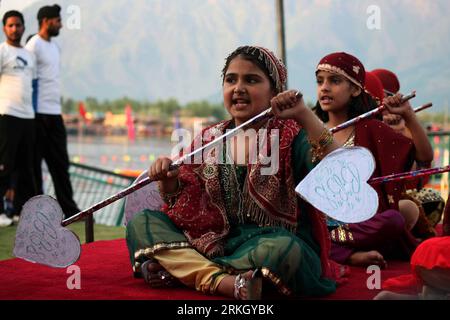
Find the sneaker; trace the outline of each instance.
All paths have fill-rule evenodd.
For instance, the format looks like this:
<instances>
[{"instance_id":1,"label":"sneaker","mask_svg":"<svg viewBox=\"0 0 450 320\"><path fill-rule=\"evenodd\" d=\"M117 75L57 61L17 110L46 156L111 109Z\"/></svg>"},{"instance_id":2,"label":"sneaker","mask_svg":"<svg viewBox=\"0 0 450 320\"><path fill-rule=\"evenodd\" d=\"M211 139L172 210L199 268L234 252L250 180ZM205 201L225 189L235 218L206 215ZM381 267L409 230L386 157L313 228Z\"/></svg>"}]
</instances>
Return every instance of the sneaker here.
<instances>
[{"instance_id":1,"label":"sneaker","mask_svg":"<svg viewBox=\"0 0 450 320\"><path fill-rule=\"evenodd\" d=\"M13 224L13 220L9 218L8 218L6 214L2 213L1 215L0 213L0 227L7 227L12 225Z\"/></svg>"},{"instance_id":2,"label":"sneaker","mask_svg":"<svg viewBox=\"0 0 450 320\"><path fill-rule=\"evenodd\" d=\"M12 219L14 223L18 223L20 219L20 216L18 215L14 215L12 218Z\"/></svg>"}]
</instances>

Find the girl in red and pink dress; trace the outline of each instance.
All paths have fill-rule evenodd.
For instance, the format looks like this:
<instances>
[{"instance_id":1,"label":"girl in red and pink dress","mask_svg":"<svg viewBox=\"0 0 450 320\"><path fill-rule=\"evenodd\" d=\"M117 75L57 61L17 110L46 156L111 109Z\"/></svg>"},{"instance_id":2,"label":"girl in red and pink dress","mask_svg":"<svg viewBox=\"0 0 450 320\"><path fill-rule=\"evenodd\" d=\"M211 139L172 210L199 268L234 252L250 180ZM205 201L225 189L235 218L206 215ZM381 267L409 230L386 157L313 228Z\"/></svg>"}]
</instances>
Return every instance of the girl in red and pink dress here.
<instances>
[{"instance_id":1,"label":"girl in red and pink dress","mask_svg":"<svg viewBox=\"0 0 450 320\"><path fill-rule=\"evenodd\" d=\"M329 219L328 226L332 242L331 258L339 263L364 266L376 264L385 267L387 258L394 257L408 259L418 243L406 227L407 216L402 215L399 210L399 201L405 189L402 182L397 182L374 186L379 196L379 206L377 214L369 220L361 223L345 224ZM402 172L409 171L414 160L431 161L433 156L432 150L425 132L418 121L409 103L401 103L401 95L396 95L383 100L390 113L402 116L405 120L407 126L414 135L409 139L397 133L384 123L375 119L363 120L334 134L334 138L340 146L361 146L371 150L376 162L376 167L372 177L382 176ZM336 52L328 55L321 59L316 70L318 101L314 111L329 129L374 108L374 101L365 89L366 74L363 64L355 57L344 52Z\"/></svg>"}]
</instances>

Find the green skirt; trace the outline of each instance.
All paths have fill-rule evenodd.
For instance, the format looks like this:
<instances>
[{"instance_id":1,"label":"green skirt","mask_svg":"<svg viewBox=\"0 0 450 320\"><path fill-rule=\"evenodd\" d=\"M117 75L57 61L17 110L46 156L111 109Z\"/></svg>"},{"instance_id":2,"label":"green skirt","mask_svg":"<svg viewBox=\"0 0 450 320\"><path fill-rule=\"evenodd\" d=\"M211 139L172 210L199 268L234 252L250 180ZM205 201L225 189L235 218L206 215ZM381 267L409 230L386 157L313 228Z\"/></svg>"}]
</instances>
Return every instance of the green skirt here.
<instances>
[{"instance_id":1,"label":"green skirt","mask_svg":"<svg viewBox=\"0 0 450 320\"><path fill-rule=\"evenodd\" d=\"M287 295L316 296L326 295L334 292L336 288L335 282L322 277L321 263L318 252L318 246L313 240L308 228L303 227L296 236L281 227L259 227L255 225L243 225L235 227L231 230L225 246L225 255L211 260L224 268L222 272L236 273L260 268L265 278L269 279L281 292ZM167 215L161 212L145 210L134 217L127 225L127 241L131 262L136 275L140 273L140 265L146 260L152 257L154 253L160 250L166 250L182 248L192 248L183 233L175 227Z\"/></svg>"}]
</instances>

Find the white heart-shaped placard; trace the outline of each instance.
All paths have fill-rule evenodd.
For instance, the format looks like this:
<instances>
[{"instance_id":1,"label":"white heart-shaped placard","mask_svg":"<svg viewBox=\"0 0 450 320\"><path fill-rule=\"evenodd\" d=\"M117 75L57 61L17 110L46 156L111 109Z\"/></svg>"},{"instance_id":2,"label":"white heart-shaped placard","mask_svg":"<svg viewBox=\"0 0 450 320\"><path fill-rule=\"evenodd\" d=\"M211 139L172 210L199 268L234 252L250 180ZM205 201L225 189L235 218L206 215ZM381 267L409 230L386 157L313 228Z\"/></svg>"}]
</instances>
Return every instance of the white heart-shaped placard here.
<instances>
[{"instance_id":1,"label":"white heart-shaped placard","mask_svg":"<svg viewBox=\"0 0 450 320\"><path fill-rule=\"evenodd\" d=\"M126 196L125 201L125 225L133 218L135 214L145 209L154 210L161 210L164 203L160 195L157 181L154 181L135 191ZM136 183L147 177L148 175L147 171L145 171L133 182Z\"/></svg>"},{"instance_id":2,"label":"white heart-shaped placard","mask_svg":"<svg viewBox=\"0 0 450 320\"><path fill-rule=\"evenodd\" d=\"M18 228L17 228L13 253L16 257L24 259L31 262L62 268L69 266L76 262L80 258L81 248L79 238L71 231L61 226L63 218L63 212L57 201L52 197L45 195L39 195L32 198L26 202L22 209Z\"/></svg>"},{"instance_id":3,"label":"white heart-shaped placard","mask_svg":"<svg viewBox=\"0 0 450 320\"><path fill-rule=\"evenodd\" d=\"M378 208L378 194L367 182L375 168L375 162L372 154L368 149L361 147L352 147L348 148L340 148L327 155L296 187L296 191L303 198L315 207L333 219L346 223L355 223L365 221L374 216Z\"/></svg>"}]
</instances>

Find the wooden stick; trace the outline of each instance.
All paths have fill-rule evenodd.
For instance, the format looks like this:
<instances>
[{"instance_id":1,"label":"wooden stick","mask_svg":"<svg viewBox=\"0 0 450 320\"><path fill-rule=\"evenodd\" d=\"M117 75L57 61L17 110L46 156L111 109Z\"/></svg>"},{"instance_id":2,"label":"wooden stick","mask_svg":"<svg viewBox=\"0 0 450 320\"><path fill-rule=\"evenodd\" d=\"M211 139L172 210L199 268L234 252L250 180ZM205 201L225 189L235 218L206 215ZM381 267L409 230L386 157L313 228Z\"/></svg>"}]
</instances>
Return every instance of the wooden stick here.
<instances>
[{"instance_id":1,"label":"wooden stick","mask_svg":"<svg viewBox=\"0 0 450 320\"><path fill-rule=\"evenodd\" d=\"M330 129L330 132L333 134L346 128L357 123L358 122L364 119L369 118L379 113L385 109L385 105L381 105L381 106L377 108L367 112L361 115L347 121ZM415 97L416 95L414 90L412 93L402 98L402 103L407 101Z\"/></svg>"},{"instance_id":2,"label":"wooden stick","mask_svg":"<svg viewBox=\"0 0 450 320\"><path fill-rule=\"evenodd\" d=\"M402 180L431 175L437 174L450 171L450 165L447 165L449 166L424 169L419 170L400 173L385 176L373 178L368 181L368 183L373 184L377 184L389 182Z\"/></svg>"}]
</instances>

